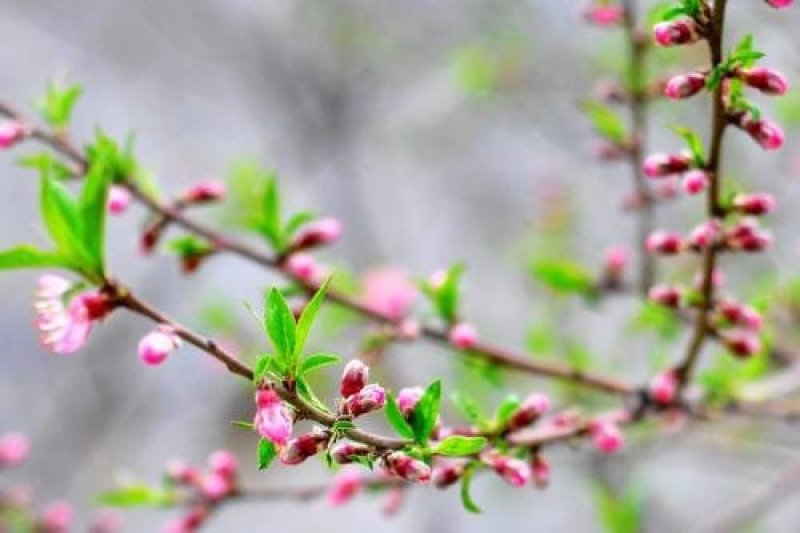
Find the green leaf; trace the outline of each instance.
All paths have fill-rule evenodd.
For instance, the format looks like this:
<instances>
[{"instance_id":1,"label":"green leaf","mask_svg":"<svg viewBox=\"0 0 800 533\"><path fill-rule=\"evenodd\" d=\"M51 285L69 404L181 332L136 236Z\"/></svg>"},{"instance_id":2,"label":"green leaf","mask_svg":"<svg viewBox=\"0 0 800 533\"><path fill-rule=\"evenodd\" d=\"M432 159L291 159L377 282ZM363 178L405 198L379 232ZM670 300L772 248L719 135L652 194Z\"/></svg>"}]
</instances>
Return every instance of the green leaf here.
<instances>
[{"instance_id":1,"label":"green leaf","mask_svg":"<svg viewBox=\"0 0 800 533\"><path fill-rule=\"evenodd\" d=\"M213 251L212 246L206 241L193 235L187 235L174 238L167 244L167 248L182 258L195 257L205 255Z\"/></svg>"},{"instance_id":2,"label":"green leaf","mask_svg":"<svg viewBox=\"0 0 800 533\"><path fill-rule=\"evenodd\" d=\"M393 394L389 393L387 397L386 405L384 411L388 422L401 437L409 439L413 439L415 435L414 431L405 418L399 408Z\"/></svg>"},{"instance_id":3,"label":"green leaf","mask_svg":"<svg viewBox=\"0 0 800 533\"><path fill-rule=\"evenodd\" d=\"M297 391L300 397L322 411L327 412L329 411L326 405L316 396L306 380L304 376L297 376L296 381Z\"/></svg>"},{"instance_id":4,"label":"green leaf","mask_svg":"<svg viewBox=\"0 0 800 533\"><path fill-rule=\"evenodd\" d=\"M283 235L286 240L290 240L294 235L302 226L315 219L315 213L308 211L300 211L291 216L287 221L283 231Z\"/></svg>"},{"instance_id":5,"label":"green leaf","mask_svg":"<svg viewBox=\"0 0 800 533\"><path fill-rule=\"evenodd\" d=\"M428 386L409 417L409 422L413 430L415 440L420 443L424 444L429 439L437 420L440 408L441 396L441 382L438 379Z\"/></svg>"},{"instance_id":6,"label":"green leaf","mask_svg":"<svg viewBox=\"0 0 800 533\"><path fill-rule=\"evenodd\" d=\"M506 397L498 408L494 418L495 418L495 424L499 427L504 427L514 413L519 408L521 401L519 397L515 395L510 395Z\"/></svg>"},{"instance_id":7,"label":"green leaf","mask_svg":"<svg viewBox=\"0 0 800 533\"><path fill-rule=\"evenodd\" d=\"M471 496L471 486L475 465L470 463L466 468L462 476L461 483L460 493L462 504L467 511L476 514L482 513L482 511L473 500Z\"/></svg>"},{"instance_id":8,"label":"green leaf","mask_svg":"<svg viewBox=\"0 0 800 533\"><path fill-rule=\"evenodd\" d=\"M284 362L288 370L294 369L293 359L295 354L296 332L296 326L294 317L282 294L277 288L273 287L268 294L266 304L265 326L269 336L280 359Z\"/></svg>"},{"instance_id":9,"label":"green leaf","mask_svg":"<svg viewBox=\"0 0 800 533\"><path fill-rule=\"evenodd\" d=\"M473 455L481 451L488 443L487 439L483 437L476 437L453 435L448 437L441 442L433 449L433 453L437 455L452 456L468 456Z\"/></svg>"},{"instance_id":10,"label":"green leaf","mask_svg":"<svg viewBox=\"0 0 800 533\"><path fill-rule=\"evenodd\" d=\"M594 283L593 276L581 264L566 260L542 258L534 261L531 267L531 273L535 279L554 291L564 293L575 293L590 297L594 292Z\"/></svg>"},{"instance_id":11,"label":"green leaf","mask_svg":"<svg viewBox=\"0 0 800 533\"><path fill-rule=\"evenodd\" d=\"M108 159L102 159L93 161L86 176L83 189L79 199L79 209L82 221L83 241L88 253L91 263L90 267L94 274L102 279L104 272L104 242L107 198L111 180L111 176L109 172L112 168Z\"/></svg>"},{"instance_id":12,"label":"green leaf","mask_svg":"<svg viewBox=\"0 0 800 533\"><path fill-rule=\"evenodd\" d=\"M174 494L170 491L155 488L142 484L134 484L103 493L97 498L100 505L116 507L140 507L144 506L157 507L165 507L174 503Z\"/></svg>"},{"instance_id":13,"label":"green leaf","mask_svg":"<svg viewBox=\"0 0 800 533\"><path fill-rule=\"evenodd\" d=\"M674 127L673 129L686 143L688 148L692 155L695 166L702 167L705 163L705 157L702 139L695 132L688 128L682 127Z\"/></svg>"},{"instance_id":14,"label":"green leaf","mask_svg":"<svg viewBox=\"0 0 800 533\"><path fill-rule=\"evenodd\" d=\"M36 102L36 106L40 112L44 120L51 126L58 129L66 128L69 124L74 106L82 93L82 88L78 85L70 85L63 88L54 82L49 83L44 96Z\"/></svg>"},{"instance_id":15,"label":"green leaf","mask_svg":"<svg viewBox=\"0 0 800 533\"><path fill-rule=\"evenodd\" d=\"M262 233L272 245L276 252L280 252L284 251L286 244L281 226L281 211L280 194L277 183L277 179L273 174L267 178L262 199L263 216L261 226Z\"/></svg>"},{"instance_id":16,"label":"green leaf","mask_svg":"<svg viewBox=\"0 0 800 533\"><path fill-rule=\"evenodd\" d=\"M257 453L258 466L259 470L264 470L268 468L277 455L277 451L274 444L269 440L261 438L259 441Z\"/></svg>"},{"instance_id":17,"label":"green leaf","mask_svg":"<svg viewBox=\"0 0 800 533\"><path fill-rule=\"evenodd\" d=\"M38 152L18 158L15 163L24 168L28 168L36 170L41 174L45 174L54 179L62 180L70 178L75 175L74 171L55 157L50 152Z\"/></svg>"},{"instance_id":18,"label":"green leaf","mask_svg":"<svg viewBox=\"0 0 800 533\"><path fill-rule=\"evenodd\" d=\"M64 185L45 176L42 180L41 191L41 207L43 220L52 239L56 246L57 250L70 259L79 263L85 262L86 256L81 238L82 234L78 209L75 201Z\"/></svg>"},{"instance_id":19,"label":"green leaf","mask_svg":"<svg viewBox=\"0 0 800 533\"><path fill-rule=\"evenodd\" d=\"M476 401L460 393L456 392L451 395L451 401L458 410L467 420L483 429L487 428L490 422L480 409L480 407Z\"/></svg>"},{"instance_id":20,"label":"green leaf","mask_svg":"<svg viewBox=\"0 0 800 533\"><path fill-rule=\"evenodd\" d=\"M321 368L327 366L339 363L341 358L332 354L319 353L311 355L302 362L302 366L299 374L304 375L310 372Z\"/></svg>"},{"instance_id":21,"label":"green leaf","mask_svg":"<svg viewBox=\"0 0 800 533\"><path fill-rule=\"evenodd\" d=\"M623 120L614 110L607 106L596 102L589 101L581 102L581 107L588 117L596 131L599 135L616 144L622 144L626 141L628 136L625 124Z\"/></svg>"},{"instance_id":22,"label":"green leaf","mask_svg":"<svg viewBox=\"0 0 800 533\"><path fill-rule=\"evenodd\" d=\"M314 320L324 300L332 278L328 278L320 287L305 307L302 312L298 321L296 331L296 339L294 349L295 358L299 358L305 345L309 333Z\"/></svg>"},{"instance_id":23,"label":"green leaf","mask_svg":"<svg viewBox=\"0 0 800 533\"><path fill-rule=\"evenodd\" d=\"M4 251L0 251L0 269L40 268L59 267L69 268L70 264L64 257L54 252L44 251L30 245L21 245Z\"/></svg>"},{"instance_id":24,"label":"green leaf","mask_svg":"<svg viewBox=\"0 0 800 533\"><path fill-rule=\"evenodd\" d=\"M457 319L459 303L459 287L460 279L464 272L465 268L463 264L454 264L448 271L445 279L438 291L437 304L440 315L448 322L453 322Z\"/></svg>"}]
</instances>

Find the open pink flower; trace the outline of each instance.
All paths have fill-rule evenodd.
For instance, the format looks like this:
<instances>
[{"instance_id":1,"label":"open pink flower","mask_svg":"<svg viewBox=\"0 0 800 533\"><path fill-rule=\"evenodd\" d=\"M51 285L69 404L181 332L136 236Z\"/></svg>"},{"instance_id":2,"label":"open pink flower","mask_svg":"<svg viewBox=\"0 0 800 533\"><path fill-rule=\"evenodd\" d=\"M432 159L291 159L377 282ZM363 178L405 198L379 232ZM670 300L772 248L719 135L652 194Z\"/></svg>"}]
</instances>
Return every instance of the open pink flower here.
<instances>
[{"instance_id":1,"label":"open pink flower","mask_svg":"<svg viewBox=\"0 0 800 533\"><path fill-rule=\"evenodd\" d=\"M380 313L393 320L400 320L407 315L416 298L416 288L410 279L403 271L392 268L385 268L368 272L364 279L363 298L366 305L371 309Z\"/></svg>"},{"instance_id":2,"label":"open pink flower","mask_svg":"<svg viewBox=\"0 0 800 533\"><path fill-rule=\"evenodd\" d=\"M67 302L73 284L60 276L48 274L40 277L34 305L36 316L36 326L39 331L42 344L51 352L57 354L72 354L82 348L87 342L92 326L92 321L102 317L107 311L102 297L97 293L86 293L74 296Z\"/></svg>"},{"instance_id":3,"label":"open pink flower","mask_svg":"<svg viewBox=\"0 0 800 533\"><path fill-rule=\"evenodd\" d=\"M364 480L360 469L356 467L343 467L333 479L332 484L327 495L327 500L331 506L338 507L347 503L364 487Z\"/></svg>"}]
</instances>

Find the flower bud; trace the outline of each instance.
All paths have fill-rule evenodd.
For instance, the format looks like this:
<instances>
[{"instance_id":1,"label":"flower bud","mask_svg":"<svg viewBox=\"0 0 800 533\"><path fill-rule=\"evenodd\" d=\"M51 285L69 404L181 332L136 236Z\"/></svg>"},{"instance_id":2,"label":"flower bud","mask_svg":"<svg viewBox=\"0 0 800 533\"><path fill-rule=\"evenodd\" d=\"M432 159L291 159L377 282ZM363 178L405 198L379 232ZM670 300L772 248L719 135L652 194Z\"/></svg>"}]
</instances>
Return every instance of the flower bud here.
<instances>
[{"instance_id":1,"label":"flower bud","mask_svg":"<svg viewBox=\"0 0 800 533\"><path fill-rule=\"evenodd\" d=\"M619 451L624 445L624 435L618 426L612 422L608 421L595 421L590 426L589 430L593 443L598 450L605 454L613 454Z\"/></svg>"},{"instance_id":2,"label":"flower bud","mask_svg":"<svg viewBox=\"0 0 800 533\"><path fill-rule=\"evenodd\" d=\"M305 283L313 283L322 277L322 270L311 255L303 253L295 253L288 258L285 265L285 269L287 273Z\"/></svg>"},{"instance_id":3,"label":"flower bud","mask_svg":"<svg viewBox=\"0 0 800 533\"><path fill-rule=\"evenodd\" d=\"M345 402L344 411L356 418L357 417L375 410L380 409L384 406L385 400L385 392L384 388L377 384L369 384L356 393L348 397Z\"/></svg>"},{"instance_id":4,"label":"flower bud","mask_svg":"<svg viewBox=\"0 0 800 533\"><path fill-rule=\"evenodd\" d=\"M21 140L25 136L26 132L24 126L19 121L13 120L6 120L1 122L0 123L0 149L6 149L11 147Z\"/></svg>"},{"instance_id":5,"label":"flower bud","mask_svg":"<svg viewBox=\"0 0 800 533\"><path fill-rule=\"evenodd\" d=\"M664 406L672 405L675 401L677 395L679 382L674 371L666 371L655 376L649 384L648 392L651 399L658 404Z\"/></svg>"},{"instance_id":6,"label":"flower bud","mask_svg":"<svg viewBox=\"0 0 800 533\"><path fill-rule=\"evenodd\" d=\"M701 251L717 244L722 236L722 229L720 223L715 220L710 220L701 224L691 231L687 238L686 243L689 247L697 251Z\"/></svg>"},{"instance_id":7,"label":"flower bud","mask_svg":"<svg viewBox=\"0 0 800 533\"><path fill-rule=\"evenodd\" d=\"M547 395L540 393L532 393L526 397L518 409L514 412L509 420L508 426L509 430L515 430L530 425L550 409L551 402Z\"/></svg>"},{"instance_id":8,"label":"flower bud","mask_svg":"<svg viewBox=\"0 0 800 533\"><path fill-rule=\"evenodd\" d=\"M767 4L776 9L780 9L782 8L789 7L793 4L794 0L765 0Z\"/></svg>"},{"instance_id":9,"label":"flower bud","mask_svg":"<svg viewBox=\"0 0 800 533\"><path fill-rule=\"evenodd\" d=\"M646 176L650 178L658 178L667 176L678 173L684 172L690 168L692 163L692 156L684 153L680 154L655 153L648 156L643 163L643 171Z\"/></svg>"},{"instance_id":10,"label":"flower bud","mask_svg":"<svg viewBox=\"0 0 800 533\"><path fill-rule=\"evenodd\" d=\"M182 459L172 459L167 463L165 471L166 478L172 482L184 485L191 485L200 481L200 474L198 470Z\"/></svg>"},{"instance_id":11,"label":"flower bud","mask_svg":"<svg viewBox=\"0 0 800 533\"><path fill-rule=\"evenodd\" d=\"M195 204L215 202L223 198L226 193L226 188L224 183L216 181L208 181L198 183L190 187L182 196L182 201L187 204Z\"/></svg>"},{"instance_id":12,"label":"flower bud","mask_svg":"<svg viewBox=\"0 0 800 533\"><path fill-rule=\"evenodd\" d=\"M737 124L743 129L765 150L772 150L779 149L784 143L785 137L781 128L773 122L767 119L754 120L749 113L743 113L739 119Z\"/></svg>"},{"instance_id":13,"label":"flower bud","mask_svg":"<svg viewBox=\"0 0 800 533\"><path fill-rule=\"evenodd\" d=\"M400 320L407 316L413 305L417 295L417 290L413 282L404 271L394 268L384 268L368 272L364 278L363 289L363 302L371 309L392 320Z\"/></svg>"},{"instance_id":14,"label":"flower bud","mask_svg":"<svg viewBox=\"0 0 800 533\"><path fill-rule=\"evenodd\" d=\"M30 449L30 445L26 436L20 433L9 433L0 437L0 467L10 467L17 466L25 462L29 454Z\"/></svg>"},{"instance_id":15,"label":"flower bud","mask_svg":"<svg viewBox=\"0 0 800 533\"><path fill-rule=\"evenodd\" d=\"M438 459L433 467L431 477L433 483L436 488L443 489L452 485L460 480L465 470L465 466L463 462L459 461L444 459Z\"/></svg>"},{"instance_id":16,"label":"flower bud","mask_svg":"<svg viewBox=\"0 0 800 533\"><path fill-rule=\"evenodd\" d=\"M775 209L776 203L775 199L771 194L763 193L755 193L751 194L739 194L735 196L732 203L732 207L737 211L743 214L755 216L759 216L767 214L771 212Z\"/></svg>"},{"instance_id":17,"label":"flower bud","mask_svg":"<svg viewBox=\"0 0 800 533\"><path fill-rule=\"evenodd\" d=\"M540 489L544 489L549 485L551 477L551 470L549 462L539 453L536 453L532 456L530 468L532 473L532 479L535 486Z\"/></svg>"},{"instance_id":18,"label":"flower bud","mask_svg":"<svg viewBox=\"0 0 800 533\"><path fill-rule=\"evenodd\" d=\"M329 432L320 428L316 428L310 432L288 441L286 445L281 451L279 456L282 463L289 465L296 465L324 450L330 438Z\"/></svg>"},{"instance_id":19,"label":"flower bud","mask_svg":"<svg viewBox=\"0 0 800 533\"><path fill-rule=\"evenodd\" d=\"M174 351L180 346L181 342L174 329L167 325L160 325L157 329L144 336L140 341L138 347L138 353L140 358L146 365L155 366L162 364L166 359L168 355Z\"/></svg>"},{"instance_id":20,"label":"flower bud","mask_svg":"<svg viewBox=\"0 0 800 533\"><path fill-rule=\"evenodd\" d=\"M758 222L754 219L744 219L735 225L727 234L727 244L730 248L741 250L747 252L757 252L762 251L770 246L772 242L772 237L769 232L761 230L758 226Z\"/></svg>"},{"instance_id":21,"label":"flower bud","mask_svg":"<svg viewBox=\"0 0 800 533\"><path fill-rule=\"evenodd\" d=\"M203 477L201 481L200 490L203 495L210 500L217 501L222 499L231 493L233 488L231 480L215 473L211 473Z\"/></svg>"},{"instance_id":22,"label":"flower bud","mask_svg":"<svg viewBox=\"0 0 800 533\"><path fill-rule=\"evenodd\" d=\"M356 458L365 456L369 454L371 450L369 446L361 443L349 442L338 442L331 448L331 455L334 461L338 464L348 464L354 462Z\"/></svg>"},{"instance_id":23,"label":"flower bud","mask_svg":"<svg viewBox=\"0 0 800 533\"><path fill-rule=\"evenodd\" d=\"M763 323L761 315L751 307L739 303L731 299L723 299L717 304L717 308L720 313L726 320L732 324L737 325L752 331L757 331L761 329Z\"/></svg>"},{"instance_id":24,"label":"flower bud","mask_svg":"<svg viewBox=\"0 0 800 533\"><path fill-rule=\"evenodd\" d=\"M690 19L682 19L680 20L667 21L659 23L654 26L654 38L659 45L666 47L689 44L696 42L702 37L695 23Z\"/></svg>"},{"instance_id":25,"label":"flower bud","mask_svg":"<svg viewBox=\"0 0 800 533\"><path fill-rule=\"evenodd\" d=\"M431 477L431 468L425 463L419 460L413 458L403 452L395 451L385 457L385 465L390 473L408 481L419 483L424 483L429 481Z\"/></svg>"},{"instance_id":26,"label":"flower bud","mask_svg":"<svg viewBox=\"0 0 800 533\"><path fill-rule=\"evenodd\" d=\"M588 7L584 12L584 18L590 23L600 27L609 27L621 24L625 16L625 12L622 6L612 5L597 4Z\"/></svg>"},{"instance_id":27,"label":"flower bud","mask_svg":"<svg viewBox=\"0 0 800 533\"><path fill-rule=\"evenodd\" d=\"M688 171L683 177L682 184L684 189L687 194L694 195L701 193L707 188L710 182L708 175L705 171L697 169Z\"/></svg>"},{"instance_id":28,"label":"flower bud","mask_svg":"<svg viewBox=\"0 0 800 533\"><path fill-rule=\"evenodd\" d=\"M448 335L449 341L453 346L459 349L465 350L473 348L477 343L478 339L476 330L471 324L462 322L457 324L451 328Z\"/></svg>"},{"instance_id":29,"label":"flower bud","mask_svg":"<svg viewBox=\"0 0 800 533\"><path fill-rule=\"evenodd\" d=\"M495 470L496 473L512 486L517 487L525 486L531 480L531 470L529 465L525 462L516 458L502 455L494 449L486 452L481 453L480 458L486 465Z\"/></svg>"},{"instance_id":30,"label":"flower bud","mask_svg":"<svg viewBox=\"0 0 800 533\"><path fill-rule=\"evenodd\" d=\"M342 224L337 218L324 218L310 224L302 231L298 234L291 245L291 249L295 251L304 250L324 245L332 244L340 239L342 232Z\"/></svg>"},{"instance_id":31,"label":"flower bud","mask_svg":"<svg viewBox=\"0 0 800 533\"><path fill-rule=\"evenodd\" d=\"M114 215L122 214L128 207L131 201L131 192L126 188L119 185L112 185L109 190L107 204L108 212Z\"/></svg>"},{"instance_id":32,"label":"flower bud","mask_svg":"<svg viewBox=\"0 0 800 533\"><path fill-rule=\"evenodd\" d=\"M666 97L674 100L688 98L698 93L705 87L706 79L706 74L702 72L692 72L685 74L681 74L673 77L668 80L664 88L664 94Z\"/></svg>"},{"instance_id":33,"label":"flower bud","mask_svg":"<svg viewBox=\"0 0 800 533\"><path fill-rule=\"evenodd\" d=\"M784 95L788 89L788 83L785 77L778 72L768 68L756 67L751 69L738 71L739 76L747 85L756 89L766 94L775 95Z\"/></svg>"},{"instance_id":34,"label":"flower bud","mask_svg":"<svg viewBox=\"0 0 800 533\"><path fill-rule=\"evenodd\" d=\"M752 332L739 330L735 330L726 333L721 336L723 342L727 349L734 355L741 358L746 358L755 354L761 350L761 343L759 337Z\"/></svg>"},{"instance_id":35,"label":"flower bud","mask_svg":"<svg viewBox=\"0 0 800 533\"><path fill-rule=\"evenodd\" d=\"M355 359L348 362L344 368L340 386L340 392L343 398L347 398L363 389L367 383L369 372L369 367L359 360Z\"/></svg>"},{"instance_id":36,"label":"flower bud","mask_svg":"<svg viewBox=\"0 0 800 533\"><path fill-rule=\"evenodd\" d=\"M259 389L256 393L255 400L257 408L254 420L255 428L262 437L271 441L278 447L286 445L291 435L293 424L291 413L278 394L272 389Z\"/></svg>"},{"instance_id":37,"label":"flower bud","mask_svg":"<svg viewBox=\"0 0 800 533\"><path fill-rule=\"evenodd\" d=\"M405 417L409 418L413 410L424 393L423 389L419 387L414 387L412 388L403 388L398 392L397 401L398 408Z\"/></svg>"},{"instance_id":38,"label":"flower bud","mask_svg":"<svg viewBox=\"0 0 800 533\"><path fill-rule=\"evenodd\" d=\"M42 512L40 519L43 531L47 533L68 533L71 528L74 516L74 512L72 506L66 502L55 502L46 506Z\"/></svg>"},{"instance_id":39,"label":"flower bud","mask_svg":"<svg viewBox=\"0 0 800 533\"><path fill-rule=\"evenodd\" d=\"M621 277L624 271L629 265L630 259L628 251L623 246L610 246L605 252L604 257L604 264L606 275L610 278L618 281Z\"/></svg>"},{"instance_id":40,"label":"flower bud","mask_svg":"<svg viewBox=\"0 0 800 533\"><path fill-rule=\"evenodd\" d=\"M649 291L648 296L649 300L660 305L671 308L678 308L680 305L682 297L682 292L679 288L663 284L653 285Z\"/></svg>"},{"instance_id":41,"label":"flower bud","mask_svg":"<svg viewBox=\"0 0 800 533\"><path fill-rule=\"evenodd\" d=\"M208 465L211 471L225 479L232 480L236 475L238 468L238 459L230 450L219 450L212 453L208 458Z\"/></svg>"},{"instance_id":42,"label":"flower bud","mask_svg":"<svg viewBox=\"0 0 800 533\"><path fill-rule=\"evenodd\" d=\"M679 253L682 248L682 238L680 234L673 232L658 230L652 233L647 237L645 245L647 250L652 254L673 255Z\"/></svg>"},{"instance_id":43,"label":"flower bud","mask_svg":"<svg viewBox=\"0 0 800 533\"><path fill-rule=\"evenodd\" d=\"M361 471L355 467L345 467L338 472L334 477L330 488L327 495L328 503L332 506L339 507L349 502L364 486L364 480Z\"/></svg>"}]
</instances>

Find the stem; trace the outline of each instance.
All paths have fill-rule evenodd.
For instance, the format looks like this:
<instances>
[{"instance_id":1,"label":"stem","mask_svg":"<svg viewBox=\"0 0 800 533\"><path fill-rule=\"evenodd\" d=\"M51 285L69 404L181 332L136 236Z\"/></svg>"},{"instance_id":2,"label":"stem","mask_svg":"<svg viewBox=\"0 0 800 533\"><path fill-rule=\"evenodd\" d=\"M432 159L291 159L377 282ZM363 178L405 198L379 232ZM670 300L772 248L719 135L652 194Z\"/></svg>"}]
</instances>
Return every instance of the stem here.
<instances>
[{"instance_id":1,"label":"stem","mask_svg":"<svg viewBox=\"0 0 800 533\"><path fill-rule=\"evenodd\" d=\"M684 360L676 370L681 390L690 381L692 373L701 353L704 342L711 330L709 326L709 315L713 307L714 293L713 278L717 257L717 247L710 244L705 251L703 264L702 301L698 310L693 333ZM721 157L723 137L727 123L725 104L723 98L723 84L719 83L713 93L711 146L706 168L710 178L710 184L707 195L707 218L711 219L725 215L720 203L721 175ZM710 52L712 70L723 62L723 43L726 0L717 0L713 6L712 18L708 31L707 39Z\"/></svg>"}]
</instances>

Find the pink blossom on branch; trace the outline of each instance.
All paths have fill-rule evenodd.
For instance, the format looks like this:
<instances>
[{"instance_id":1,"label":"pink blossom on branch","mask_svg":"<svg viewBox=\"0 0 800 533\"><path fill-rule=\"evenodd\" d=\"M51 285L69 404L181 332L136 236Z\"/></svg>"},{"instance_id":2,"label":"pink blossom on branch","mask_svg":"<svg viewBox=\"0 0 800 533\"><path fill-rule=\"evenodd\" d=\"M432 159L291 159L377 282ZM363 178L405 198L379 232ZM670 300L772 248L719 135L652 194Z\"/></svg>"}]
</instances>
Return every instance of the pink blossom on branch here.
<instances>
[{"instance_id":1,"label":"pink blossom on branch","mask_svg":"<svg viewBox=\"0 0 800 533\"><path fill-rule=\"evenodd\" d=\"M783 95L787 92L789 84L785 77L780 73L772 69L760 67L738 71L739 77L749 86L758 90L766 94L775 95Z\"/></svg>"},{"instance_id":2,"label":"pink blossom on branch","mask_svg":"<svg viewBox=\"0 0 800 533\"><path fill-rule=\"evenodd\" d=\"M594 421L590 426L589 431L593 442L597 450L605 454L613 454L621 450L624 445L624 435L616 423L609 421L602 420Z\"/></svg>"},{"instance_id":3,"label":"pink blossom on branch","mask_svg":"<svg viewBox=\"0 0 800 533\"><path fill-rule=\"evenodd\" d=\"M343 371L340 386L340 393L343 398L347 398L359 392L366 386L369 374L369 367L360 360L354 359L347 363Z\"/></svg>"},{"instance_id":4,"label":"pink blossom on branch","mask_svg":"<svg viewBox=\"0 0 800 533\"><path fill-rule=\"evenodd\" d=\"M194 204L215 202L222 199L226 193L226 187L224 183L217 181L204 181L196 184L190 187L181 197L182 201L187 204Z\"/></svg>"},{"instance_id":5,"label":"pink blossom on branch","mask_svg":"<svg viewBox=\"0 0 800 533\"><path fill-rule=\"evenodd\" d=\"M385 390L380 385L374 384L369 384L356 393L348 397L345 403L344 411L356 418L357 417L383 407L385 402Z\"/></svg>"},{"instance_id":6,"label":"pink blossom on branch","mask_svg":"<svg viewBox=\"0 0 800 533\"><path fill-rule=\"evenodd\" d=\"M409 417L424 393L423 389L419 387L414 387L412 388L403 388L398 392L397 403L399 409L403 415L407 418Z\"/></svg>"},{"instance_id":7,"label":"pink blossom on branch","mask_svg":"<svg viewBox=\"0 0 800 533\"><path fill-rule=\"evenodd\" d=\"M682 20L667 21L659 23L654 26L654 37L656 42L660 45L666 47L690 44L695 42L701 39L701 35L694 21L687 19L680 19Z\"/></svg>"},{"instance_id":8,"label":"pink blossom on branch","mask_svg":"<svg viewBox=\"0 0 800 533\"><path fill-rule=\"evenodd\" d=\"M291 435L293 424L292 416L288 408L278 394L272 389L260 389L256 392L255 399L257 410L254 420L254 424L257 431L262 437L274 443L278 448L286 445Z\"/></svg>"},{"instance_id":9,"label":"pink blossom on branch","mask_svg":"<svg viewBox=\"0 0 800 533\"><path fill-rule=\"evenodd\" d=\"M584 12L584 17L588 22L601 27L609 27L618 25L622 23L625 17L625 12L623 7L618 5L595 4L588 7Z\"/></svg>"},{"instance_id":10,"label":"pink blossom on branch","mask_svg":"<svg viewBox=\"0 0 800 533\"><path fill-rule=\"evenodd\" d=\"M776 204L774 196L766 193L753 193L751 194L739 194L735 196L732 202L732 207L740 213L753 216L759 216L768 214L775 210Z\"/></svg>"},{"instance_id":11,"label":"pink blossom on branch","mask_svg":"<svg viewBox=\"0 0 800 533\"><path fill-rule=\"evenodd\" d=\"M685 173L682 179L682 184L684 189L687 194L694 195L698 194L706 190L710 182L709 176L704 170L694 169Z\"/></svg>"},{"instance_id":12,"label":"pink blossom on branch","mask_svg":"<svg viewBox=\"0 0 800 533\"><path fill-rule=\"evenodd\" d=\"M390 473L408 481L419 483L424 483L429 481L431 477L431 469L427 464L408 455L403 452L392 452L385 457L385 464L387 469Z\"/></svg>"},{"instance_id":13,"label":"pink blossom on branch","mask_svg":"<svg viewBox=\"0 0 800 533\"><path fill-rule=\"evenodd\" d=\"M691 73L682 74L674 76L668 80L664 88L664 94L666 97L674 100L688 98L696 94L705 88L706 80L706 74L702 72L689 72Z\"/></svg>"},{"instance_id":14,"label":"pink blossom on branch","mask_svg":"<svg viewBox=\"0 0 800 533\"><path fill-rule=\"evenodd\" d=\"M407 316L417 296L417 290L411 279L403 271L392 268L385 268L368 272L364 278L363 291L363 301L371 309L393 320L399 320Z\"/></svg>"},{"instance_id":15,"label":"pink blossom on branch","mask_svg":"<svg viewBox=\"0 0 800 533\"><path fill-rule=\"evenodd\" d=\"M650 178L657 178L664 177L679 173L684 172L690 169L693 161L691 155L687 153L675 154L655 153L648 156L643 163L643 171L646 176Z\"/></svg>"},{"instance_id":16,"label":"pink blossom on branch","mask_svg":"<svg viewBox=\"0 0 800 533\"><path fill-rule=\"evenodd\" d=\"M107 204L107 208L110 213L114 215L119 215L126 211L131 201L132 196L128 189L119 185L112 185L109 190Z\"/></svg>"},{"instance_id":17,"label":"pink blossom on branch","mask_svg":"<svg viewBox=\"0 0 800 533\"><path fill-rule=\"evenodd\" d=\"M466 350L472 348L477 344L478 340L477 332L473 325L463 322L455 325L450 329L448 336L451 345L459 349Z\"/></svg>"},{"instance_id":18,"label":"pink blossom on branch","mask_svg":"<svg viewBox=\"0 0 800 533\"><path fill-rule=\"evenodd\" d=\"M292 243L290 247L293 251L305 250L319 246L332 244L339 240L343 232L342 224L337 218L325 218L313 222L303 229L297 236Z\"/></svg>"},{"instance_id":19,"label":"pink blossom on branch","mask_svg":"<svg viewBox=\"0 0 800 533\"><path fill-rule=\"evenodd\" d=\"M138 354L142 362L149 366L156 366L162 364L170 354L180 346L181 341L173 328L167 325L161 325L158 328L144 336L140 341L138 347Z\"/></svg>"},{"instance_id":20,"label":"pink blossom on branch","mask_svg":"<svg viewBox=\"0 0 800 533\"><path fill-rule=\"evenodd\" d=\"M767 4L774 8L779 9L789 7L794 4L794 0L765 0Z\"/></svg>"}]
</instances>

